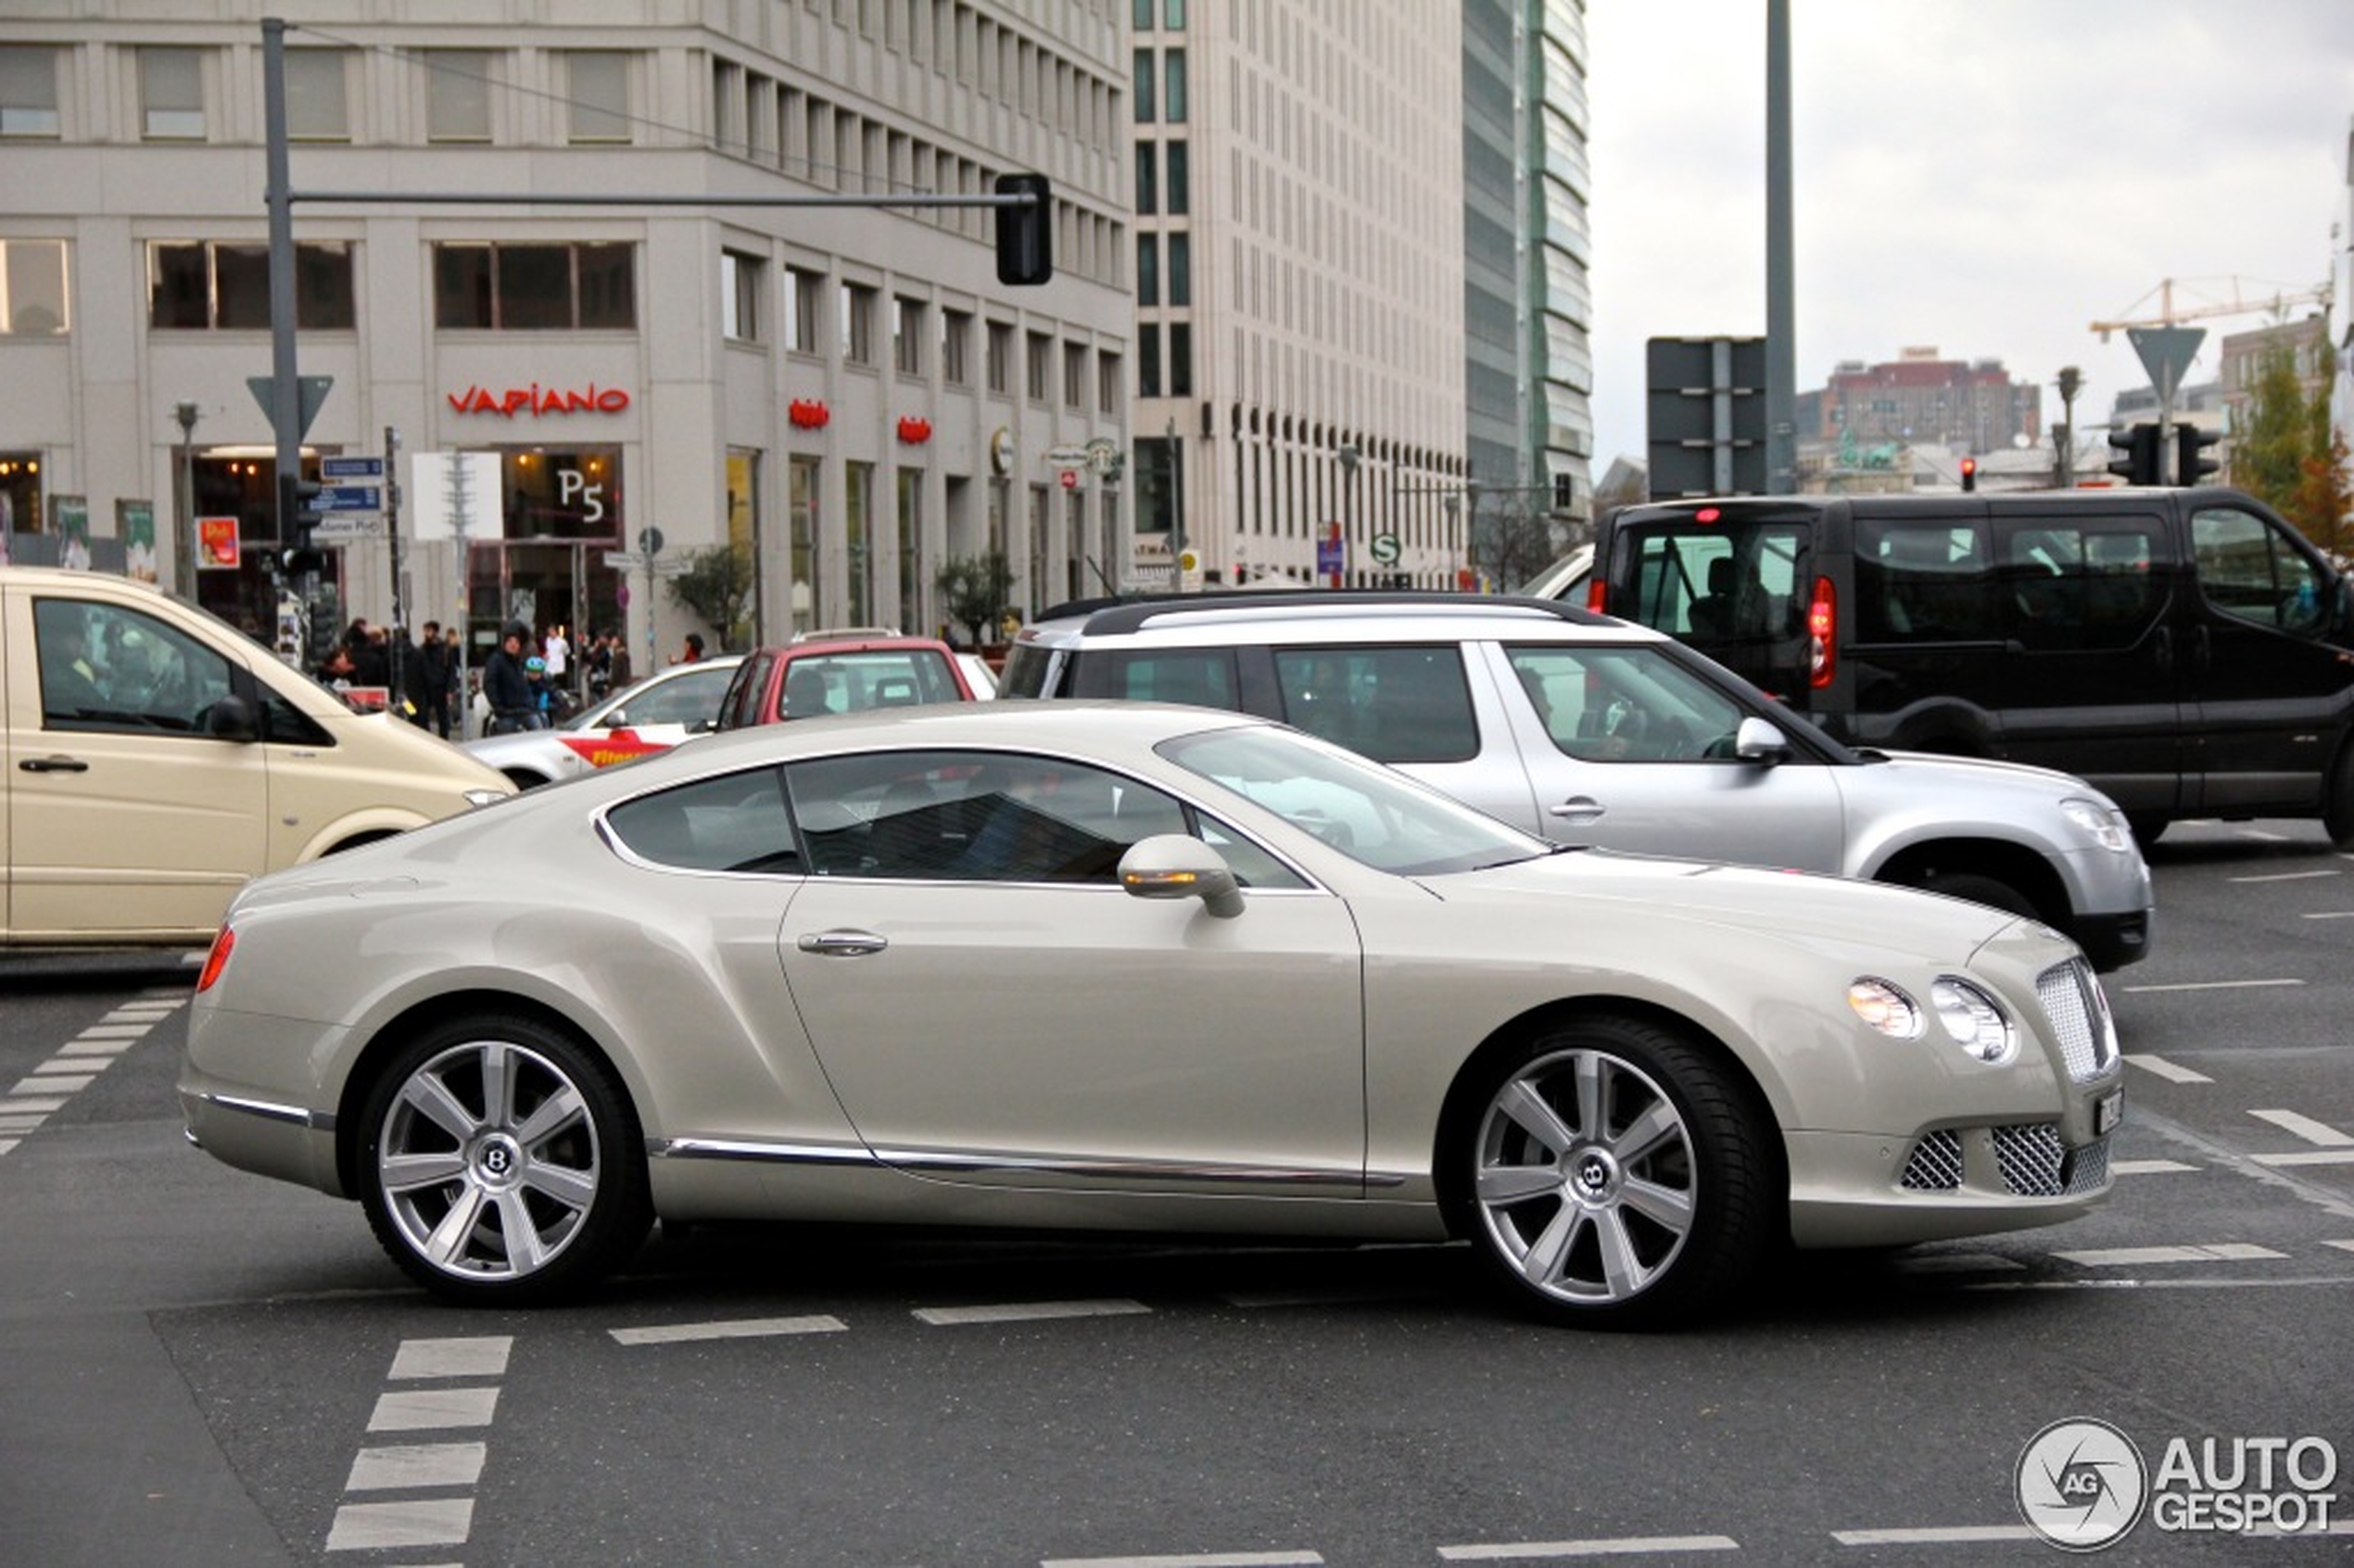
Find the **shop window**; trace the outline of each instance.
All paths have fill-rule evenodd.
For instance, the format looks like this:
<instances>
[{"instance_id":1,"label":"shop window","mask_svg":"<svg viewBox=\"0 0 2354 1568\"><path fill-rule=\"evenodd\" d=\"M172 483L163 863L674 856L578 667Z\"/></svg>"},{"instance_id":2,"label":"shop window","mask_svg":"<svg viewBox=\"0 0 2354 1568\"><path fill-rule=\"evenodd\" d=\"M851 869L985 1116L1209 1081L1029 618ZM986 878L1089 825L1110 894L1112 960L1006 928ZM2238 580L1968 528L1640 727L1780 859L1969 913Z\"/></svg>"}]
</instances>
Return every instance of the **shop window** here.
<instances>
[{"instance_id":1,"label":"shop window","mask_svg":"<svg viewBox=\"0 0 2354 1568\"><path fill-rule=\"evenodd\" d=\"M269 330L270 321L268 249L265 245L205 242L153 242L149 247L149 325L156 329ZM352 330L357 324L350 245L341 242L298 244L295 249L297 323L303 330Z\"/></svg>"},{"instance_id":2,"label":"shop window","mask_svg":"<svg viewBox=\"0 0 2354 1568\"><path fill-rule=\"evenodd\" d=\"M463 242L435 246L436 325L442 330L516 331L629 329L635 327L634 247L626 243L530 244L513 245Z\"/></svg>"}]
</instances>

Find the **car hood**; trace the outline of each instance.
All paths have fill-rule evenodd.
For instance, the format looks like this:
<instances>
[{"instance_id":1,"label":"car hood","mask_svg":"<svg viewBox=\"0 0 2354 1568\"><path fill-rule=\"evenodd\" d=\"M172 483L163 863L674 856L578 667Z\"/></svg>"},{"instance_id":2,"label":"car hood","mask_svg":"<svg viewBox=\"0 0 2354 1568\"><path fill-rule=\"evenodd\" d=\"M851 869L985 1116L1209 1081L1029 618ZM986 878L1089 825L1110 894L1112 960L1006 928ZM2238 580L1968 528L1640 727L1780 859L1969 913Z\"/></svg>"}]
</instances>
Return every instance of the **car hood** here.
<instances>
[{"instance_id":1,"label":"car hood","mask_svg":"<svg viewBox=\"0 0 2354 1568\"><path fill-rule=\"evenodd\" d=\"M1882 759L1870 765L1905 779L1907 788L1925 788L1940 778L1967 789L2018 787L2045 797L2075 796L2107 803L2107 797L2086 781L2065 772L2020 763L1936 753L1858 748L1864 754Z\"/></svg>"},{"instance_id":2,"label":"car hood","mask_svg":"<svg viewBox=\"0 0 2354 1568\"><path fill-rule=\"evenodd\" d=\"M1728 866L1597 851L1566 852L1461 876L1425 879L1423 883L1442 899L1557 901L1567 894L1588 901L1619 900L1652 916L1673 914L1697 921L1772 933L1819 952L1887 950L1958 967L2005 929L2022 923L2018 917L1972 903L1885 884L1813 873Z\"/></svg>"}]
</instances>

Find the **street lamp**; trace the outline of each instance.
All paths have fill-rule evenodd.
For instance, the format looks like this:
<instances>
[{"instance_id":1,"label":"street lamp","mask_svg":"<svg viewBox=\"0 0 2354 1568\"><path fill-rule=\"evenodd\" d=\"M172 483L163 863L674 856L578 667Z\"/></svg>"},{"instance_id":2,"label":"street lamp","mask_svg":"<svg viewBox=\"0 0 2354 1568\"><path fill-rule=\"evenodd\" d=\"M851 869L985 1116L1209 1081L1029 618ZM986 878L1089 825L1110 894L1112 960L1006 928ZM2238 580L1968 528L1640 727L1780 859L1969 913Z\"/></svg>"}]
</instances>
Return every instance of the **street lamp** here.
<instances>
[{"instance_id":1,"label":"street lamp","mask_svg":"<svg viewBox=\"0 0 2354 1568\"><path fill-rule=\"evenodd\" d=\"M1361 450L1352 442L1344 442L1337 450L1336 457L1344 474L1345 507L1344 537L1349 540L1348 554L1353 557L1362 531L1359 525L1357 502L1356 475L1361 458Z\"/></svg>"},{"instance_id":2,"label":"street lamp","mask_svg":"<svg viewBox=\"0 0 2354 1568\"><path fill-rule=\"evenodd\" d=\"M195 504L192 436L200 417L199 407L195 401L178 401L174 415L182 432L181 453L181 490L175 540L174 588L192 602L196 601L195 583L194 519Z\"/></svg>"}]
</instances>

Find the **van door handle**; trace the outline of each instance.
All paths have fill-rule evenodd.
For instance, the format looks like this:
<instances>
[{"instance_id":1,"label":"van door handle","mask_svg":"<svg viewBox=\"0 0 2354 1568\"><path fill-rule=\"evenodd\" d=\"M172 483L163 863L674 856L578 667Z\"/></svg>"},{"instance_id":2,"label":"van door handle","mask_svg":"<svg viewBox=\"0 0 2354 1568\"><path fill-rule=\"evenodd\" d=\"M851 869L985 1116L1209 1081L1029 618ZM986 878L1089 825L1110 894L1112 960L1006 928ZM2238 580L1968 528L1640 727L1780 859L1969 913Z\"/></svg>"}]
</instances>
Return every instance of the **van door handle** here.
<instances>
[{"instance_id":1,"label":"van door handle","mask_svg":"<svg viewBox=\"0 0 2354 1568\"><path fill-rule=\"evenodd\" d=\"M2193 630L2193 674L2202 677L2208 673L2211 666L2212 649L2208 628L2203 624Z\"/></svg>"},{"instance_id":2,"label":"van door handle","mask_svg":"<svg viewBox=\"0 0 2354 1568\"><path fill-rule=\"evenodd\" d=\"M880 952L887 948L887 939L876 933L854 929L836 929L800 935L796 943L800 951L818 955L838 956L862 956Z\"/></svg>"},{"instance_id":3,"label":"van door handle","mask_svg":"<svg viewBox=\"0 0 2354 1568\"><path fill-rule=\"evenodd\" d=\"M1563 820L1593 821L1606 815L1606 808L1590 796L1577 795L1548 808L1547 816Z\"/></svg>"},{"instance_id":4,"label":"van door handle","mask_svg":"<svg viewBox=\"0 0 2354 1568\"><path fill-rule=\"evenodd\" d=\"M2162 626L2157 629L2154 647L2154 657L2156 665L2160 673L2171 673L2173 662L2172 637L2170 628Z\"/></svg>"},{"instance_id":5,"label":"van door handle","mask_svg":"<svg viewBox=\"0 0 2354 1568\"><path fill-rule=\"evenodd\" d=\"M19 764L20 770L34 773L61 772L81 773L88 771L89 765L83 760L70 756L54 755L47 757L27 758Z\"/></svg>"}]
</instances>

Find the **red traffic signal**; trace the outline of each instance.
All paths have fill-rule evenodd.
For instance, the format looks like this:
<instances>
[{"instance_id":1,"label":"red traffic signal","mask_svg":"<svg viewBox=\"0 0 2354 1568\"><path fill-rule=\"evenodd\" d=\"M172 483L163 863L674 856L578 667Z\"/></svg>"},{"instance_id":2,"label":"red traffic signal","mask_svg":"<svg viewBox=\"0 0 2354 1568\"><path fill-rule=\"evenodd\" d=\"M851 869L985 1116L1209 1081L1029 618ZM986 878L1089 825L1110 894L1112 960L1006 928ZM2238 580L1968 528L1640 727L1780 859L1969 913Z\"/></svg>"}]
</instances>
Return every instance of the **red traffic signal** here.
<instances>
[{"instance_id":1,"label":"red traffic signal","mask_svg":"<svg viewBox=\"0 0 2354 1568\"><path fill-rule=\"evenodd\" d=\"M1974 492L1978 474L1978 460L1974 457L1965 457L1960 460L1959 471L1961 489L1966 493Z\"/></svg>"}]
</instances>

